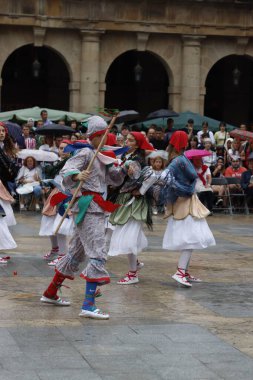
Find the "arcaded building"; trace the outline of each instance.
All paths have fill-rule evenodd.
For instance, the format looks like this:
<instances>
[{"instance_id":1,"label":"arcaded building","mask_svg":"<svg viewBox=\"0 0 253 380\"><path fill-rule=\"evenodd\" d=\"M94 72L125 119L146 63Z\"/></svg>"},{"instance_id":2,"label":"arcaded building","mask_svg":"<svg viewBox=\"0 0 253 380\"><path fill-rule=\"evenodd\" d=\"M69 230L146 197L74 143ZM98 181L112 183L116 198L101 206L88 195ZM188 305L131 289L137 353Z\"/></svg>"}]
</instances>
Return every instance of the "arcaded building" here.
<instances>
[{"instance_id":1,"label":"arcaded building","mask_svg":"<svg viewBox=\"0 0 253 380\"><path fill-rule=\"evenodd\" d=\"M84 112L91 112L103 107L125 109L135 109L144 116L149 112L161 108L171 108L178 112L188 110L205 114L214 118L236 124L253 122L253 1L249 0L71 0L0 0L0 57L1 79L1 111L37 106Z\"/></svg>"}]
</instances>

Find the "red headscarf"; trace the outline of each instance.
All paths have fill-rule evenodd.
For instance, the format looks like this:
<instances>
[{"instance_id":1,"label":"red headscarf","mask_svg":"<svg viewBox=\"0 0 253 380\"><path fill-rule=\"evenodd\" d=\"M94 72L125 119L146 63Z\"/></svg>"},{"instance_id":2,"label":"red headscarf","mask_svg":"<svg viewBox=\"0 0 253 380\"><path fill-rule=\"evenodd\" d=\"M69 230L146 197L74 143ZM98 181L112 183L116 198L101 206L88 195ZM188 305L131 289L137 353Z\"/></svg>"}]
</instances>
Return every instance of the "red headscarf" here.
<instances>
[{"instance_id":1,"label":"red headscarf","mask_svg":"<svg viewBox=\"0 0 253 380\"><path fill-rule=\"evenodd\" d=\"M187 147L188 143L188 136L186 132L182 131L175 131L172 135L169 142L170 145L174 146L174 147L178 153L181 149L185 149Z\"/></svg>"},{"instance_id":2,"label":"red headscarf","mask_svg":"<svg viewBox=\"0 0 253 380\"><path fill-rule=\"evenodd\" d=\"M140 132L130 132L130 133L135 139L137 143L138 147L139 148L144 150L148 150L153 151L155 150L153 146L147 141L144 135Z\"/></svg>"},{"instance_id":3,"label":"red headscarf","mask_svg":"<svg viewBox=\"0 0 253 380\"><path fill-rule=\"evenodd\" d=\"M110 133L108 133L107 138L105 145L113 146L117 145L116 136L114 134Z\"/></svg>"}]
</instances>

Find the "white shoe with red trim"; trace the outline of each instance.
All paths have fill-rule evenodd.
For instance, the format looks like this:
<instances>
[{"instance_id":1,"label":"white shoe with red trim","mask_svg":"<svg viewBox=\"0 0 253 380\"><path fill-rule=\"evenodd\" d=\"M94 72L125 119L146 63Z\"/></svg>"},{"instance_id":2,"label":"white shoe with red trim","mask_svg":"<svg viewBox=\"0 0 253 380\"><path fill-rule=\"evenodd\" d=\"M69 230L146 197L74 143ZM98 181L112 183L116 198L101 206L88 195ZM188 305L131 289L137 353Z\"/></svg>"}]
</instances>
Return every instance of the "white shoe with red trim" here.
<instances>
[{"instance_id":1,"label":"white shoe with red trim","mask_svg":"<svg viewBox=\"0 0 253 380\"><path fill-rule=\"evenodd\" d=\"M198 283L202 282L202 280L191 275L189 274L191 273L186 272L185 274L186 278L189 282L193 282Z\"/></svg>"},{"instance_id":2,"label":"white shoe with red trim","mask_svg":"<svg viewBox=\"0 0 253 380\"><path fill-rule=\"evenodd\" d=\"M54 266L58 264L58 262L66 255L59 255L57 258L47 264L50 266Z\"/></svg>"},{"instance_id":3,"label":"white shoe with red trim","mask_svg":"<svg viewBox=\"0 0 253 380\"><path fill-rule=\"evenodd\" d=\"M52 260L53 257L59 253L59 249L58 247L56 248L52 248L51 251L50 251L46 254L43 256L43 259L48 260Z\"/></svg>"},{"instance_id":4,"label":"white shoe with red trim","mask_svg":"<svg viewBox=\"0 0 253 380\"><path fill-rule=\"evenodd\" d=\"M104 319L109 319L109 314L101 312L100 309L96 309L96 308L93 310L86 310L82 309L80 314L78 315L81 317L95 319L101 319L106 320Z\"/></svg>"},{"instance_id":5,"label":"white shoe with red trim","mask_svg":"<svg viewBox=\"0 0 253 380\"><path fill-rule=\"evenodd\" d=\"M129 271L124 278L121 279L116 283L122 285L126 285L135 284L139 282L139 280L136 272L131 272Z\"/></svg>"},{"instance_id":6,"label":"white shoe with red trim","mask_svg":"<svg viewBox=\"0 0 253 380\"><path fill-rule=\"evenodd\" d=\"M185 272L179 268L178 268L177 272L172 276L173 279L179 283L187 287L192 287L192 284L187 280Z\"/></svg>"},{"instance_id":7,"label":"white shoe with red trim","mask_svg":"<svg viewBox=\"0 0 253 380\"><path fill-rule=\"evenodd\" d=\"M58 306L69 306L71 303L68 301L64 300L59 297L56 299L52 299L44 296L43 295L40 299L41 302L51 304Z\"/></svg>"}]
</instances>

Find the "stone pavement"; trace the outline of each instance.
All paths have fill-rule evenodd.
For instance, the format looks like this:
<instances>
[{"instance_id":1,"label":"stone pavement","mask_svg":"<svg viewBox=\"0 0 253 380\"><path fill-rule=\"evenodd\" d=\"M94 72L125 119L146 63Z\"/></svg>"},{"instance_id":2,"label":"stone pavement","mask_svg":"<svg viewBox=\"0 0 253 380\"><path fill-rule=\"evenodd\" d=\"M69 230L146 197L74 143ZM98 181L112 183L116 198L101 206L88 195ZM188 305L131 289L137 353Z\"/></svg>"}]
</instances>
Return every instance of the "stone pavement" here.
<instances>
[{"instance_id":1,"label":"stone pavement","mask_svg":"<svg viewBox=\"0 0 253 380\"><path fill-rule=\"evenodd\" d=\"M95 380L148 380L164 379L180 380L253 379L253 293L252 216L210 216L208 221L216 238L217 247L193 253L191 273L203 279L202 283L193 285L192 289L186 289L177 285L171 278L176 268L178 253L161 251L161 241L166 222L160 217L155 218L154 231L148 232L150 245L148 250L140 256L146 264L140 275L140 284L120 287L115 281L128 270L126 257L111 258L108 263L113 282L102 290L103 296L96 301L103 311L110 311L111 317L110 321L98 321L82 319L78 316L84 292L84 281L77 277L75 281L65 281L69 288L63 288L63 296L72 300L71 308L63 308L41 304L38 299L49 282L54 271L41 258L49 247L49 239L38 237L40 216L32 213L17 214L18 225L12 229L19 247L11 253L11 261L5 266L0 266L0 380L44 380L48 379Z\"/></svg>"}]
</instances>

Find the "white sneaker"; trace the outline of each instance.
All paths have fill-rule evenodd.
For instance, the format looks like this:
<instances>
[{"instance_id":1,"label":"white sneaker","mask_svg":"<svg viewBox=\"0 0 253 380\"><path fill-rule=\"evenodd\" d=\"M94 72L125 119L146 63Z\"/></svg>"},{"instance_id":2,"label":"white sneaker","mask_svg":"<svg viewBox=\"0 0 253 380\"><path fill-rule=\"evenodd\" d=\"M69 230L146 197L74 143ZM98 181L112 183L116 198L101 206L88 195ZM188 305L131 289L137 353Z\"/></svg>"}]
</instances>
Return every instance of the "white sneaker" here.
<instances>
[{"instance_id":1,"label":"white sneaker","mask_svg":"<svg viewBox=\"0 0 253 380\"><path fill-rule=\"evenodd\" d=\"M59 255L57 258L48 263L49 266L53 266L57 265L60 260L65 256L63 255Z\"/></svg>"},{"instance_id":2,"label":"white sneaker","mask_svg":"<svg viewBox=\"0 0 253 380\"><path fill-rule=\"evenodd\" d=\"M24 204L20 204L20 211L26 210L25 209L25 208Z\"/></svg>"},{"instance_id":3,"label":"white sneaker","mask_svg":"<svg viewBox=\"0 0 253 380\"><path fill-rule=\"evenodd\" d=\"M69 306L71 303L68 301L66 301L62 299L59 296L57 299L53 299L43 296L40 299L40 301L44 303L53 304L59 306Z\"/></svg>"},{"instance_id":4,"label":"white sneaker","mask_svg":"<svg viewBox=\"0 0 253 380\"><path fill-rule=\"evenodd\" d=\"M185 273L183 273L179 268L176 273L172 276L173 279L179 283L187 287L192 287L192 285L187 279Z\"/></svg>"},{"instance_id":5,"label":"white sneaker","mask_svg":"<svg viewBox=\"0 0 253 380\"><path fill-rule=\"evenodd\" d=\"M122 285L126 285L135 284L139 282L139 281L138 277L136 273L134 275L133 272L128 272L124 278L121 279L116 283Z\"/></svg>"},{"instance_id":6,"label":"white sneaker","mask_svg":"<svg viewBox=\"0 0 253 380\"><path fill-rule=\"evenodd\" d=\"M37 203L35 206L36 211L40 211L40 207Z\"/></svg>"},{"instance_id":7,"label":"white sneaker","mask_svg":"<svg viewBox=\"0 0 253 380\"><path fill-rule=\"evenodd\" d=\"M190 282L194 282L198 283L202 282L202 280L191 275L189 274L191 273L186 272L185 275L186 279Z\"/></svg>"},{"instance_id":8,"label":"white sneaker","mask_svg":"<svg viewBox=\"0 0 253 380\"><path fill-rule=\"evenodd\" d=\"M78 315L81 317L95 319L109 319L109 314L104 313L99 310L101 309L96 309L92 311L82 309L80 314Z\"/></svg>"}]
</instances>

